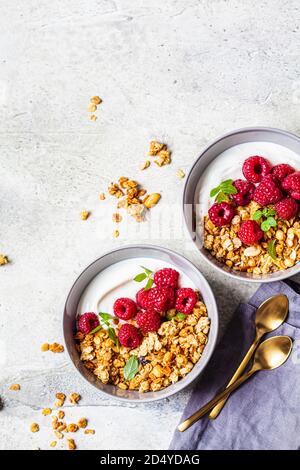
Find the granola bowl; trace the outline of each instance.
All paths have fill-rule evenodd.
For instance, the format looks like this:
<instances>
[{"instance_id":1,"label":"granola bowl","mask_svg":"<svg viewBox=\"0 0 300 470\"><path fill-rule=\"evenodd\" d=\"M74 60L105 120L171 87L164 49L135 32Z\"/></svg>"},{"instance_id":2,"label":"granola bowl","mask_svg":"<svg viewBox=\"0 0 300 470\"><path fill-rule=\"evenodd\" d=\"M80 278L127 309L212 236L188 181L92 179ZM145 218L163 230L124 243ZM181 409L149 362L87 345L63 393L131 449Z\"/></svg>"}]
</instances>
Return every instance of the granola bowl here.
<instances>
[{"instance_id":1,"label":"granola bowl","mask_svg":"<svg viewBox=\"0 0 300 470\"><path fill-rule=\"evenodd\" d=\"M166 248L148 245L132 245L117 249L103 255L84 270L77 279L70 291L65 304L63 323L65 343L70 357L77 371L92 385L102 392L121 400L132 402L149 402L169 397L186 387L202 373L215 348L218 332L218 311L213 293L207 281L195 266L184 257ZM174 308L175 304L167 304L166 312L150 313L159 323L156 329L143 327L139 322L148 311L140 306L137 295L136 300L138 307L137 316L124 320L120 314L118 318L107 313L110 309L115 314L116 300L133 299L139 289L151 299L150 294L172 292L159 286L155 276L158 272L167 269L173 276L175 270L178 275L178 283L174 288L177 309L180 298L179 294L187 293L196 295L192 305L185 303L183 309L192 307L187 315ZM130 329L138 333L138 344L131 343L130 347L125 347L120 332ZM83 332L81 319L88 320L96 318L97 327ZM141 286L142 282L150 282L153 287ZM155 300L160 302L164 301L163 295ZM99 315L100 324L95 315L94 311ZM135 366L137 370L131 375Z\"/></svg>"},{"instance_id":2,"label":"granola bowl","mask_svg":"<svg viewBox=\"0 0 300 470\"><path fill-rule=\"evenodd\" d=\"M255 282L270 282L285 279L298 273L300 268L300 217L299 213L300 201L300 137L282 130L262 127L255 127L233 131L219 138L208 146L201 154L192 167L186 181L183 198L183 210L187 228L201 256L212 266L226 275L242 281ZM299 184L299 193L295 191Z\"/></svg>"}]
</instances>

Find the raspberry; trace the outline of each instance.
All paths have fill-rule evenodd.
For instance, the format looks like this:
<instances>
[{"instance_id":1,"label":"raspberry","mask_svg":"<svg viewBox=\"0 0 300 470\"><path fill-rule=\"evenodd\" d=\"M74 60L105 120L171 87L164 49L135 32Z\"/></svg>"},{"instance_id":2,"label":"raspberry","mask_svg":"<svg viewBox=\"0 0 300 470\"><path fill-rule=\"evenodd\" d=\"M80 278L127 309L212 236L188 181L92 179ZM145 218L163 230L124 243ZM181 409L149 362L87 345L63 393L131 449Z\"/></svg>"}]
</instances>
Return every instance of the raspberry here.
<instances>
[{"instance_id":1,"label":"raspberry","mask_svg":"<svg viewBox=\"0 0 300 470\"><path fill-rule=\"evenodd\" d=\"M178 282L179 274L176 270L169 268L165 268L157 271L154 275L154 281L157 286L158 286L165 287L163 286L177 288L178 286Z\"/></svg>"},{"instance_id":2,"label":"raspberry","mask_svg":"<svg viewBox=\"0 0 300 470\"><path fill-rule=\"evenodd\" d=\"M136 315L137 309L136 303L132 300L129 298L119 298L114 302L113 309L115 316L116 316L123 320L128 320L132 318Z\"/></svg>"},{"instance_id":3,"label":"raspberry","mask_svg":"<svg viewBox=\"0 0 300 470\"><path fill-rule=\"evenodd\" d=\"M149 310L144 311L140 311L137 315L136 320L139 327L145 332L153 332L158 330L160 326L161 322L161 318L159 313L154 310L149 309Z\"/></svg>"},{"instance_id":4,"label":"raspberry","mask_svg":"<svg viewBox=\"0 0 300 470\"><path fill-rule=\"evenodd\" d=\"M251 220L247 220L247 221L242 222L240 229L238 233L238 236L243 243L247 245L252 245L258 243L263 236L263 233L256 221Z\"/></svg>"},{"instance_id":5,"label":"raspberry","mask_svg":"<svg viewBox=\"0 0 300 470\"><path fill-rule=\"evenodd\" d=\"M233 206L226 202L222 202L220 203L216 203L210 208L208 212L210 220L212 221L215 226L220 227L226 225L230 223L234 215L234 211Z\"/></svg>"},{"instance_id":6,"label":"raspberry","mask_svg":"<svg viewBox=\"0 0 300 470\"><path fill-rule=\"evenodd\" d=\"M86 312L79 317L78 324L78 328L82 333L87 334L99 325L99 319L97 315L93 312Z\"/></svg>"},{"instance_id":7,"label":"raspberry","mask_svg":"<svg viewBox=\"0 0 300 470\"><path fill-rule=\"evenodd\" d=\"M265 206L269 204L276 203L282 199L283 195L281 191L276 184L272 175L267 175L256 188L254 192L253 199L254 201L263 206Z\"/></svg>"},{"instance_id":8,"label":"raspberry","mask_svg":"<svg viewBox=\"0 0 300 470\"><path fill-rule=\"evenodd\" d=\"M284 190L289 192L290 196L294 198L299 200L300 198L300 171L297 171L285 177L283 181L282 182L282 187Z\"/></svg>"},{"instance_id":9,"label":"raspberry","mask_svg":"<svg viewBox=\"0 0 300 470\"><path fill-rule=\"evenodd\" d=\"M294 216L295 216L299 209L299 205L298 204L294 199L288 197L288 198L283 199L274 206L274 208L280 218L285 220L289 219Z\"/></svg>"},{"instance_id":10,"label":"raspberry","mask_svg":"<svg viewBox=\"0 0 300 470\"><path fill-rule=\"evenodd\" d=\"M122 346L127 347L133 349L137 348L141 343L142 341L142 337L141 333L134 325L127 323L122 325L120 329L118 334L118 338Z\"/></svg>"},{"instance_id":11,"label":"raspberry","mask_svg":"<svg viewBox=\"0 0 300 470\"><path fill-rule=\"evenodd\" d=\"M243 165L242 170L244 176L249 182L256 183L260 182L266 175L270 173L271 169L271 165L264 157L258 156L250 156L245 160Z\"/></svg>"},{"instance_id":12,"label":"raspberry","mask_svg":"<svg viewBox=\"0 0 300 470\"><path fill-rule=\"evenodd\" d=\"M149 290L145 291L143 287L142 289L139 290L136 295L136 301L138 305L139 306L144 309L146 309L148 304L147 303L148 296L149 292Z\"/></svg>"},{"instance_id":13,"label":"raspberry","mask_svg":"<svg viewBox=\"0 0 300 470\"><path fill-rule=\"evenodd\" d=\"M278 182L280 182L287 176L295 172L295 169L288 164L284 164L283 162L283 164L279 164L274 166L271 171L271 174L275 177Z\"/></svg>"},{"instance_id":14,"label":"raspberry","mask_svg":"<svg viewBox=\"0 0 300 470\"><path fill-rule=\"evenodd\" d=\"M254 184L248 181L240 179L237 180L233 182L233 186L239 191L237 193L232 195L231 198L235 201L237 205L242 206L244 206L248 204L252 199L255 188Z\"/></svg>"},{"instance_id":15,"label":"raspberry","mask_svg":"<svg viewBox=\"0 0 300 470\"><path fill-rule=\"evenodd\" d=\"M180 312L186 314L190 314L192 311L195 305L198 300L198 296L196 292L191 288L182 288L177 290L175 308Z\"/></svg>"},{"instance_id":16,"label":"raspberry","mask_svg":"<svg viewBox=\"0 0 300 470\"><path fill-rule=\"evenodd\" d=\"M159 312L163 312L173 307L175 302L175 293L173 288L167 287L156 287L149 289L148 294L144 300L144 305L146 305L146 308L152 308Z\"/></svg>"}]
</instances>

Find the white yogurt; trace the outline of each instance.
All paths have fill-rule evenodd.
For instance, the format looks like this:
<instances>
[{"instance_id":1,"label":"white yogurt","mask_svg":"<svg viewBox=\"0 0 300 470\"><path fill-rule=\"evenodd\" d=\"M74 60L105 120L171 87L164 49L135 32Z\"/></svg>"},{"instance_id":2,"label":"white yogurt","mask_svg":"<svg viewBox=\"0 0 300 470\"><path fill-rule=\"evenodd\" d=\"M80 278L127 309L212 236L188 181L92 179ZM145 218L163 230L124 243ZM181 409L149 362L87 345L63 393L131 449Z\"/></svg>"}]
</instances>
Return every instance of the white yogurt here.
<instances>
[{"instance_id":1,"label":"white yogurt","mask_svg":"<svg viewBox=\"0 0 300 470\"><path fill-rule=\"evenodd\" d=\"M90 283L86 288L81 297L78 305L77 314L80 315L86 312L93 312L97 313L102 312L113 314L113 304L116 299L120 297L128 297L135 300L135 296L138 290L145 286L146 281L138 283L132 279L144 270L140 266L148 268L154 272L162 268L167 267L175 269L180 273L179 282L179 287L189 287L196 289L195 284L182 272L176 267L161 260L149 258L133 258L115 263L98 274Z\"/></svg>"},{"instance_id":2,"label":"white yogurt","mask_svg":"<svg viewBox=\"0 0 300 470\"><path fill-rule=\"evenodd\" d=\"M206 169L203 173L198 184L198 191L196 191L196 203L200 205L200 210L201 216L205 215L212 204L213 200L209 195L211 190L217 186L223 181L229 179L233 179L244 178L242 171L242 165L246 158L253 155L259 155L265 157L273 166L280 163L287 163L294 167L296 170L300 170L300 156L286 147L270 142L247 142L249 143L240 144L232 147L223 152L217 157L213 161Z\"/></svg>"}]
</instances>

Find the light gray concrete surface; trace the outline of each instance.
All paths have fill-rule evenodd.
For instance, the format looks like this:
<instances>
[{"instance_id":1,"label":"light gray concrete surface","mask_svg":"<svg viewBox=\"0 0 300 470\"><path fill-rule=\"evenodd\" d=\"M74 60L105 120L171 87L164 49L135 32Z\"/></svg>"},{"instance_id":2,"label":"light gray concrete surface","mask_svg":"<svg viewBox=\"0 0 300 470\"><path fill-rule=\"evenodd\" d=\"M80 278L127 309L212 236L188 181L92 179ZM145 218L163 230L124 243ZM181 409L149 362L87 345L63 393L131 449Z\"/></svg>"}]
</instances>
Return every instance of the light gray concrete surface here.
<instances>
[{"instance_id":1,"label":"light gray concrete surface","mask_svg":"<svg viewBox=\"0 0 300 470\"><path fill-rule=\"evenodd\" d=\"M125 174L138 179L151 191L161 191L164 203L172 204L171 215L179 215L183 184L174 177L177 168L188 169L208 141L229 130L250 125L268 125L299 133L300 76L297 64L299 53L299 2L295 0L254 1L182 0L116 0L32 1L11 0L0 4L0 170L0 251L8 255L12 263L0 269L0 383L3 408L0 412L0 449L47 449L52 438L48 417L41 417L41 408L52 405L55 392L79 392L83 397L79 407L66 409L69 422L85 415L96 432L94 436L75 435L80 449L153 449L166 448L188 397L189 390L162 402L141 406L129 406L107 398L91 388L76 375L66 354L40 353L42 342L62 341L62 315L65 298L73 282L83 268L105 251L125 243L142 241L160 244L179 251L195 262L207 277L216 294L223 329L241 298L246 300L256 287L228 279L210 269L184 239L181 231L182 220L177 221L171 238L164 231L166 225L158 216L159 206L152 211L153 217L141 227L125 222L120 227L120 239L112 239L112 201L99 202L98 194L115 177ZM149 140L154 137L165 140L173 151L173 165L162 169L152 168L143 173L137 171L146 154ZM87 106L90 96L98 93L103 99L96 124L88 120ZM84 209L91 210L93 214L87 222L80 221L79 212ZM31 434L28 427L33 420L41 425L39 434ZM7 389L12 382L21 383L21 392L12 392Z\"/></svg>"}]
</instances>

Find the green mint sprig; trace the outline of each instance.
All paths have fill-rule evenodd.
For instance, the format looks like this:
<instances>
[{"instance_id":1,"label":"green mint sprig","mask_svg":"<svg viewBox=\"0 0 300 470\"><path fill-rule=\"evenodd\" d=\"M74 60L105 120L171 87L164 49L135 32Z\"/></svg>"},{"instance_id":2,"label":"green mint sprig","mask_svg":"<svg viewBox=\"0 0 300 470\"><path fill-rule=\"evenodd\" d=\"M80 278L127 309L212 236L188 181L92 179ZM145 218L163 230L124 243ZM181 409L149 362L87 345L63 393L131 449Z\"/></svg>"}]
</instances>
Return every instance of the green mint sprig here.
<instances>
[{"instance_id":1,"label":"green mint sprig","mask_svg":"<svg viewBox=\"0 0 300 470\"><path fill-rule=\"evenodd\" d=\"M268 252L273 259L275 260L277 259L276 248L276 241L275 239L270 241L269 240L267 248Z\"/></svg>"},{"instance_id":2,"label":"green mint sprig","mask_svg":"<svg viewBox=\"0 0 300 470\"><path fill-rule=\"evenodd\" d=\"M212 189L210 193L210 197L215 197L215 201L219 203L223 202L224 201L229 201L229 199L228 195L235 194L238 192L234 185L233 184L232 185L233 181L231 178L220 183L220 185Z\"/></svg>"},{"instance_id":3,"label":"green mint sprig","mask_svg":"<svg viewBox=\"0 0 300 470\"><path fill-rule=\"evenodd\" d=\"M114 343L117 347L119 350L120 346L119 340L116 334L115 330L111 325L111 320L115 319L116 318L112 315L108 313L103 312L99 312L100 321L100 325L90 332L92 334L96 333L98 331L103 328L103 325L105 325L108 332L109 337Z\"/></svg>"},{"instance_id":4,"label":"green mint sprig","mask_svg":"<svg viewBox=\"0 0 300 470\"><path fill-rule=\"evenodd\" d=\"M277 215L276 211L272 208L266 208L262 209L256 210L252 217L253 221L258 221L261 219L263 219L260 226L263 231L266 232L272 227L276 227L277 225L276 219L273 217Z\"/></svg>"},{"instance_id":5,"label":"green mint sprig","mask_svg":"<svg viewBox=\"0 0 300 470\"><path fill-rule=\"evenodd\" d=\"M153 285L153 281L154 282L152 277L153 271L143 266L140 267L143 269L143 272L138 274L134 277L134 281L139 282L143 282L141 281L147 280L146 284L144 288L145 291L149 290Z\"/></svg>"},{"instance_id":6,"label":"green mint sprig","mask_svg":"<svg viewBox=\"0 0 300 470\"><path fill-rule=\"evenodd\" d=\"M125 380L130 380L134 378L139 369L139 364L138 360L136 356L132 355L124 367L123 373L124 371L124 376Z\"/></svg>"}]
</instances>

